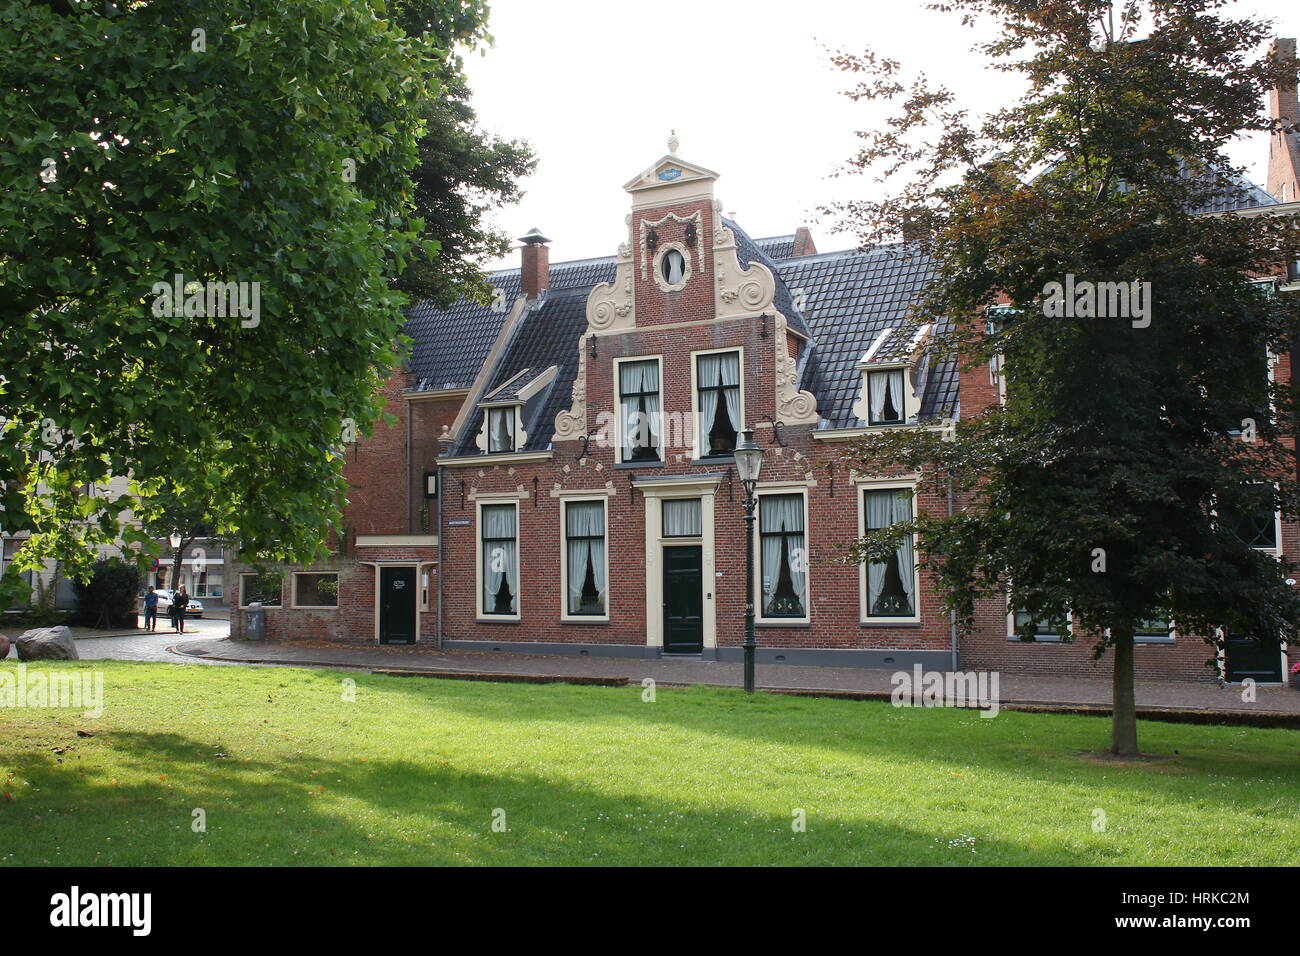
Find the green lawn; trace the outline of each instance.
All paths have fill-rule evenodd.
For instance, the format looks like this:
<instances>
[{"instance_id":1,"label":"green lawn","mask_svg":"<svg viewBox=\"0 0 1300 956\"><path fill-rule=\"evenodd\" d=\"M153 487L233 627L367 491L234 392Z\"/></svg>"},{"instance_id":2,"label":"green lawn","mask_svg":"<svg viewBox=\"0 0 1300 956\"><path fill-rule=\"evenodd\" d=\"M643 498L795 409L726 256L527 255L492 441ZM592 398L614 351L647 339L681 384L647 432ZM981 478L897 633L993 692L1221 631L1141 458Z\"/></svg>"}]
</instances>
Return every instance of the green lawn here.
<instances>
[{"instance_id":1,"label":"green lawn","mask_svg":"<svg viewBox=\"0 0 1300 956\"><path fill-rule=\"evenodd\" d=\"M1294 864L1300 856L1300 733L1144 722L1140 730L1143 749L1177 755L1166 761L1116 767L1079 754L1105 746L1109 722L1097 718L1004 713L985 720L972 711L895 709L886 704L742 694L722 689L659 690L656 703L642 702L642 690L480 683L301 670L85 662L61 667L103 669L106 710L98 719L67 710L0 709L0 864L1038 864ZM190 827L195 808L206 811L206 833ZM343 701L344 679L356 680L356 702ZM806 813L806 833L791 829L796 809ZM503 809L508 831L494 832L493 813ZM1105 812L1105 832L1094 832L1095 810Z\"/></svg>"}]
</instances>

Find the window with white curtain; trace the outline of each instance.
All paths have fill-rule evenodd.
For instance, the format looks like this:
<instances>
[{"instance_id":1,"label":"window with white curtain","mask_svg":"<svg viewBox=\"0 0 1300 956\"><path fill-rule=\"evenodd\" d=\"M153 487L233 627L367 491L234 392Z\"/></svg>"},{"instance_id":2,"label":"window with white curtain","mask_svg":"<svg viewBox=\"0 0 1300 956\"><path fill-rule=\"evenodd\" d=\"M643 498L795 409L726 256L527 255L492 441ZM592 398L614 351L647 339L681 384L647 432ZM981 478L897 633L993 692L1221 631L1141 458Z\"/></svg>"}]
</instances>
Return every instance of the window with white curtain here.
<instances>
[{"instance_id":1,"label":"window with white curtain","mask_svg":"<svg viewBox=\"0 0 1300 956\"><path fill-rule=\"evenodd\" d=\"M868 372L868 380L870 425L900 424L905 421L904 388L904 370L900 368Z\"/></svg>"},{"instance_id":2,"label":"window with white curtain","mask_svg":"<svg viewBox=\"0 0 1300 956\"><path fill-rule=\"evenodd\" d=\"M518 611L518 565L517 506L512 503L499 505L483 505L481 509L482 613L486 615L516 615Z\"/></svg>"},{"instance_id":3,"label":"window with white curtain","mask_svg":"<svg viewBox=\"0 0 1300 956\"><path fill-rule=\"evenodd\" d=\"M762 495L759 500L759 524L761 567L761 616L765 618L805 618L807 614L807 567L804 516L804 498L801 493Z\"/></svg>"},{"instance_id":4,"label":"window with white curtain","mask_svg":"<svg viewBox=\"0 0 1300 956\"><path fill-rule=\"evenodd\" d=\"M696 499L665 499L662 503L662 532L664 537L700 537L702 533L701 500Z\"/></svg>"},{"instance_id":5,"label":"window with white curtain","mask_svg":"<svg viewBox=\"0 0 1300 956\"><path fill-rule=\"evenodd\" d=\"M703 455L728 455L733 454L741 427L740 386L740 354L735 352L701 355L697 357L697 377L699 429Z\"/></svg>"},{"instance_id":6,"label":"window with white curtain","mask_svg":"<svg viewBox=\"0 0 1300 956\"><path fill-rule=\"evenodd\" d=\"M565 516L567 607L569 615L604 615L606 611L607 582L605 519L605 501L566 501L564 506Z\"/></svg>"},{"instance_id":7,"label":"window with white curtain","mask_svg":"<svg viewBox=\"0 0 1300 956\"><path fill-rule=\"evenodd\" d=\"M515 425L515 408L512 406L500 408L488 408L488 453L512 452L516 450L514 437Z\"/></svg>"},{"instance_id":8,"label":"window with white curtain","mask_svg":"<svg viewBox=\"0 0 1300 956\"><path fill-rule=\"evenodd\" d=\"M658 461L660 457L660 397L659 364L656 359L619 363L619 392L623 431L622 440L622 460L626 462L639 461Z\"/></svg>"},{"instance_id":9,"label":"window with white curtain","mask_svg":"<svg viewBox=\"0 0 1300 956\"><path fill-rule=\"evenodd\" d=\"M915 559L913 535L908 535L900 543L894 553L885 562L870 562L867 566L867 617L872 618L915 617L917 613ZM864 526L867 531L880 530L913 519L912 490L904 488L868 489L863 491Z\"/></svg>"}]
</instances>

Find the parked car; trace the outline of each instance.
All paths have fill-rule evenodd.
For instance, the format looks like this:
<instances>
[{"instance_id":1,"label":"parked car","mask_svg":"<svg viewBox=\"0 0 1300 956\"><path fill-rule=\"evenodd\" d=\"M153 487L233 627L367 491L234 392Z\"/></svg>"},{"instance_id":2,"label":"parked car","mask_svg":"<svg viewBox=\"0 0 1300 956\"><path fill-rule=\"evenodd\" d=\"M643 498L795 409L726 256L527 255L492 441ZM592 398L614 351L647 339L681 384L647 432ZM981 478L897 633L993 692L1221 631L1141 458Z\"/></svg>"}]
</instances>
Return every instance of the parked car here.
<instances>
[{"instance_id":1,"label":"parked car","mask_svg":"<svg viewBox=\"0 0 1300 956\"><path fill-rule=\"evenodd\" d=\"M171 589L154 589L158 597L158 614L160 618L169 617L174 593ZM197 618L202 618L204 609L202 603L191 597L185 610L186 617Z\"/></svg>"}]
</instances>

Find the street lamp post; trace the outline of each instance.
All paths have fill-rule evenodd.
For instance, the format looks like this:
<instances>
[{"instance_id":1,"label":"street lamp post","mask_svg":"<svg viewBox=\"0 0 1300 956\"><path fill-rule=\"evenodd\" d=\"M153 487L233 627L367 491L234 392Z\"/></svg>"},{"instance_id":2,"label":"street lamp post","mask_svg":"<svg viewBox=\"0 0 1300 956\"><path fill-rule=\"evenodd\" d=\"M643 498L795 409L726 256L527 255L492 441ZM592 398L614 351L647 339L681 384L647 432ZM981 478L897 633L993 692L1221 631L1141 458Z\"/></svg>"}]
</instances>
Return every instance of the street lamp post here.
<instances>
[{"instance_id":1,"label":"street lamp post","mask_svg":"<svg viewBox=\"0 0 1300 956\"><path fill-rule=\"evenodd\" d=\"M757 500L755 491L762 464L763 450L754 443L752 427L746 427L742 433L743 439L734 452L737 470L745 493L746 537L746 630L743 648L744 670L744 688L747 693L753 693L755 689L755 654L756 646L754 632L754 525Z\"/></svg>"},{"instance_id":2,"label":"street lamp post","mask_svg":"<svg viewBox=\"0 0 1300 956\"><path fill-rule=\"evenodd\" d=\"M177 569L180 563L176 561L176 554L180 549L182 542L182 536L178 530L173 530L168 539L172 555L172 578L177 577ZM167 573L163 572L163 579L165 583L167 579ZM179 581L173 580L171 585L175 586L179 584Z\"/></svg>"}]
</instances>

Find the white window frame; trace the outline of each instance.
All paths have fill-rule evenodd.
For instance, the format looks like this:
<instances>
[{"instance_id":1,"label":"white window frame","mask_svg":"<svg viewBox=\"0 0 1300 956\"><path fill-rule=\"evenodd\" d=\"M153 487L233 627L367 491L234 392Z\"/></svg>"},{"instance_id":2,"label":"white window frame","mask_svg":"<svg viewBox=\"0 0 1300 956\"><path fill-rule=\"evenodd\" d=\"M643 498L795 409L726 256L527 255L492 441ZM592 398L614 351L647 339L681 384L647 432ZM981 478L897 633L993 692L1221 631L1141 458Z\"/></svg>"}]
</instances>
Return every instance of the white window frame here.
<instances>
[{"instance_id":1,"label":"white window frame","mask_svg":"<svg viewBox=\"0 0 1300 956\"><path fill-rule=\"evenodd\" d=\"M1145 635L1134 634L1134 644L1168 645L1176 643L1177 637L1177 629L1173 621L1169 619L1167 632L1165 636ZM1107 631L1107 637L1109 637L1109 628Z\"/></svg>"},{"instance_id":2,"label":"white window frame","mask_svg":"<svg viewBox=\"0 0 1300 956\"><path fill-rule=\"evenodd\" d=\"M484 406L484 451L490 455L500 455L514 453L520 449L521 422L520 407L516 402ZM513 412L511 424L511 448L502 450L492 450L492 434L491 423L493 412Z\"/></svg>"},{"instance_id":3,"label":"white window frame","mask_svg":"<svg viewBox=\"0 0 1300 956\"><path fill-rule=\"evenodd\" d=\"M863 382L865 407L867 414L865 419L867 427L873 429L882 429L895 428L915 422L919 411L919 403L915 399L909 380L912 366L903 362L869 367L863 371ZM888 375L898 371L902 371L902 394L895 397L895 404L902 416L900 420L895 422L876 422L871 420L870 395L870 380L872 375L879 374ZM918 405L914 410L913 405Z\"/></svg>"},{"instance_id":4,"label":"white window frame","mask_svg":"<svg viewBox=\"0 0 1300 956\"><path fill-rule=\"evenodd\" d=\"M738 380L741 423L737 431L737 446L741 440L741 433L747 425L745 375L746 368L744 348L741 344L730 347L692 351L690 355L692 436L695 445L692 451L692 459L696 461L707 460L725 460L727 456L723 455L710 459L704 451L706 434L702 431L699 408L698 358L702 356L729 353L738 353Z\"/></svg>"},{"instance_id":5,"label":"white window frame","mask_svg":"<svg viewBox=\"0 0 1300 956\"><path fill-rule=\"evenodd\" d=\"M663 356L652 355L621 357L614 360L613 381L615 396L615 414L616 418L615 441L615 463L626 463L623 455L626 444L626 422L622 410L621 375L620 366L625 363L634 363L654 361L658 364L659 398L659 420L657 449L659 454L658 463L667 463L666 444L666 425ZM632 464L652 466L657 463L652 460L633 461Z\"/></svg>"},{"instance_id":6,"label":"white window frame","mask_svg":"<svg viewBox=\"0 0 1300 956\"><path fill-rule=\"evenodd\" d=\"M481 623L516 622L521 621L524 587L523 588L521 516L520 498L517 494L508 496L486 496L476 498L475 541L476 620ZM483 507L512 505L515 509L516 527L515 531L517 576L516 610L514 614L498 614L485 612L484 605L482 548L483 544Z\"/></svg>"},{"instance_id":7,"label":"white window frame","mask_svg":"<svg viewBox=\"0 0 1300 956\"><path fill-rule=\"evenodd\" d=\"M913 535L914 563L914 613L911 617L893 616L869 616L869 603L867 562L859 562L859 623L878 626L920 624L921 620L922 594L920 587L919 535ZM915 519L918 509L918 497L916 493L917 477L855 482L858 518L858 538L866 534L865 492L870 491L882 491L894 489L907 489L912 492L913 514Z\"/></svg>"},{"instance_id":8,"label":"white window frame","mask_svg":"<svg viewBox=\"0 0 1300 956\"><path fill-rule=\"evenodd\" d=\"M610 578L609 495L579 494L562 496L560 500L560 560L561 568L560 591L560 616L562 621L573 622L607 623L610 619L610 606L612 594L612 583ZM603 533L605 542L604 557L604 578L606 583L603 614L574 614L568 610L569 582L567 523L567 512L569 504L599 502L603 507Z\"/></svg>"},{"instance_id":9,"label":"white window frame","mask_svg":"<svg viewBox=\"0 0 1300 956\"><path fill-rule=\"evenodd\" d=\"M775 483L760 483L756 491L757 500L767 496L798 495L802 497L805 576L803 600L804 614L799 617L768 617L763 613L762 568L761 550L762 532L761 500L756 503L756 519L754 523L754 546L755 564L754 571L755 617L756 623L775 626L811 624L811 595L812 587L811 562L808 558L810 548L809 501L807 484Z\"/></svg>"},{"instance_id":10,"label":"white window frame","mask_svg":"<svg viewBox=\"0 0 1300 956\"><path fill-rule=\"evenodd\" d=\"M239 608L246 608L251 605L244 603L243 584L246 577L259 577L258 572L241 571L239 574L237 599ZM284 595L283 576L282 574L281 585L280 603L275 605L263 605L263 607L284 607Z\"/></svg>"},{"instance_id":11,"label":"white window frame","mask_svg":"<svg viewBox=\"0 0 1300 956\"><path fill-rule=\"evenodd\" d=\"M1020 643L1037 643L1048 644L1071 643L1075 640L1072 611L1067 611L1065 633L1053 635L1035 635L1031 641L1024 641L1015 629L1015 614L1016 610L1011 603L1009 589L1005 596L1005 601L1007 628L1006 632L1007 640Z\"/></svg>"},{"instance_id":12,"label":"white window frame","mask_svg":"<svg viewBox=\"0 0 1300 956\"><path fill-rule=\"evenodd\" d=\"M340 607L338 601L333 605L307 605L299 603L298 597L299 577L306 575L320 576L325 575L331 575L335 578L336 588L341 580L338 570L321 570L311 570L295 571L291 573L292 577L290 591L291 602L290 607L296 609L331 610L336 610Z\"/></svg>"},{"instance_id":13,"label":"white window frame","mask_svg":"<svg viewBox=\"0 0 1300 956\"><path fill-rule=\"evenodd\" d=\"M683 290L689 283L695 272L691 250L683 243L675 241L660 244L653 257L651 270L655 283L662 292L677 292ZM683 263L683 274L681 280L675 284L670 284L664 276L662 270L663 262L670 251L676 251L682 255Z\"/></svg>"}]
</instances>

